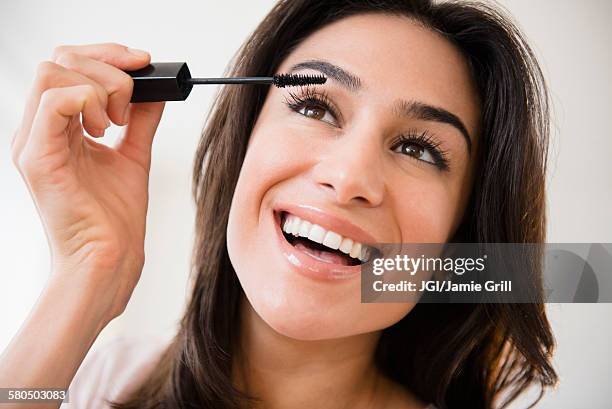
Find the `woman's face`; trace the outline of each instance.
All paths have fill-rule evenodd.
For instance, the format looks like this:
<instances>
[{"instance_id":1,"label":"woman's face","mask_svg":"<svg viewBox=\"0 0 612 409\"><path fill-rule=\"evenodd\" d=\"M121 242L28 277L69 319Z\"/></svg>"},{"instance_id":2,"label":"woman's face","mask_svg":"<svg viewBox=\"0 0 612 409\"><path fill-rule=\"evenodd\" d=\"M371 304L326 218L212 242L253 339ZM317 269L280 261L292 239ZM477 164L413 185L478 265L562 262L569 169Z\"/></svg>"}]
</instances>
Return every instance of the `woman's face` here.
<instances>
[{"instance_id":1,"label":"woman's face","mask_svg":"<svg viewBox=\"0 0 612 409\"><path fill-rule=\"evenodd\" d=\"M470 192L480 111L477 94L466 63L458 51L444 38L404 17L375 14L364 14L343 19L319 30L302 42L284 61L277 72L307 74L324 74L329 80L323 85L270 90L252 133L231 206L227 234L229 256L251 306L266 323L281 334L303 340L328 339L379 330L396 323L411 310L414 303L361 303L359 243L443 243L451 238L461 219Z\"/></svg>"}]
</instances>

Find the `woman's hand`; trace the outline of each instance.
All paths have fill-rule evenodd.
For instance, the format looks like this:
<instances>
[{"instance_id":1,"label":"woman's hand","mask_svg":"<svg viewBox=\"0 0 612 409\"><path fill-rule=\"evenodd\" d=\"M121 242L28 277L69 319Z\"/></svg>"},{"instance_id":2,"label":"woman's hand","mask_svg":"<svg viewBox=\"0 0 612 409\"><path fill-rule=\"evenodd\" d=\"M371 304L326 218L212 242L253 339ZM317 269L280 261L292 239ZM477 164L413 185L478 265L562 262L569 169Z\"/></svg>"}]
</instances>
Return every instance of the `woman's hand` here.
<instances>
[{"instance_id":1,"label":"woman's hand","mask_svg":"<svg viewBox=\"0 0 612 409\"><path fill-rule=\"evenodd\" d=\"M149 103L129 104L133 85L132 78L122 70L134 70L145 66L151 61L148 53L109 43L78 46L62 46L55 49L51 61L41 62L26 106L22 122L15 135L12 146L12 158L28 187L44 226L52 254L52 279L57 278L63 281L76 280L95 288L96 303L106 303L105 321L109 321L123 311L140 276L144 261L144 242L152 141L164 107L164 103ZM116 146L110 148L84 135L83 130L95 137L101 137L111 121L118 125L126 125Z\"/></svg>"},{"instance_id":2,"label":"woman's hand","mask_svg":"<svg viewBox=\"0 0 612 409\"><path fill-rule=\"evenodd\" d=\"M51 61L41 63L26 106L22 122L12 142L12 158L28 187L44 226L52 254L52 275L28 317L0 358L0 388L67 388L91 346L105 325L123 311L140 276L144 261L144 241L152 141L164 107L163 103L129 104L133 85L132 79L122 70L133 70L148 65L150 57L146 52L133 52L118 44L100 44L96 45L57 47ZM116 147L110 148L84 136L83 130L98 138L110 124L109 118L117 125L126 125ZM58 408L57 402L39 406L43 408Z\"/></svg>"}]
</instances>

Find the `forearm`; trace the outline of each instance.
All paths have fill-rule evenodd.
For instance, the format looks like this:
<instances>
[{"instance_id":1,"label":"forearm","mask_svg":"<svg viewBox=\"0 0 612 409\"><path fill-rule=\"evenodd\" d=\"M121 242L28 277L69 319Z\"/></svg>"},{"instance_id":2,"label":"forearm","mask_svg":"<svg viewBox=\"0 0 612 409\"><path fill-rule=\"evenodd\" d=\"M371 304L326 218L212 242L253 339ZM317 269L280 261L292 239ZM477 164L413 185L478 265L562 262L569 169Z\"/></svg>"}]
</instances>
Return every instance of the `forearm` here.
<instances>
[{"instance_id":1,"label":"forearm","mask_svg":"<svg viewBox=\"0 0 612 409\"><path fill-rule=\"evenodd\" d=\"M96 297L94 286L85 279L83 274L74 274L68 275L54 274L46 286L26 320L7 348L0 357L0 388L50 388L67 389L91 346L105 325L106 307L109 303ZM37 408L57 408L60 402L47 405L36 405ZM24 404L16 404L16 408L24 408Z\"/></svg>"}]
</instances>

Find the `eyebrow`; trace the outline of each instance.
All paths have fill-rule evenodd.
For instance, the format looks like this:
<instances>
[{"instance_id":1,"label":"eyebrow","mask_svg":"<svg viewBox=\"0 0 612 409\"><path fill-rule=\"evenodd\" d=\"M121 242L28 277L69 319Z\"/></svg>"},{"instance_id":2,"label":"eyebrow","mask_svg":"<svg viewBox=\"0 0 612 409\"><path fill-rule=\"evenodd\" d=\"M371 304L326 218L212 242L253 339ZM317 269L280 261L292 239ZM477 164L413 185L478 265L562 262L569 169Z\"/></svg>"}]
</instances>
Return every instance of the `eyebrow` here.
<instances>
[{"instance_id":1,"label":"eyebrow","mask_svg":"<svg viewBox=\"0 0 612 409\"><path fill-rule=\"evenodd\" d=\"M412 117L426 121L432 121L450 125L457 129L462 135L467 145L468 153L472 151L472 140L464 124L458 116L441 107L436 107L426 103L418 101L397 100L394 106L394 112L400 115ZM291 67L290 72L306 69L312 69L320 72L354 93L362 88L362 82L360 78L338 66L323 60L307 60L296 64Z\"/></svg>"}]
</instances>

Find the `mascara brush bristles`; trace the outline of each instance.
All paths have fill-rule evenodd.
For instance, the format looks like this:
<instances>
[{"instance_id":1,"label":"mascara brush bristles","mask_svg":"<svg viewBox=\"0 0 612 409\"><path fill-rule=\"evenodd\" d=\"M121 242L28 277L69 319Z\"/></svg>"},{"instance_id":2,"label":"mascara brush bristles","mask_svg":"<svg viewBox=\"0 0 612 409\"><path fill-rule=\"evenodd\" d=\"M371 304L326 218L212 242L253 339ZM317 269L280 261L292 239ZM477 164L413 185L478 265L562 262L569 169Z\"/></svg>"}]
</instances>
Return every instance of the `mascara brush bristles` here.
<instances>
[{"instance_id":1,"label":"mascara brush bristles","mask_svg":"<svg viewBox=\"0 0 612 409\"><path fill-rule=\"evenodd\" d=\"M189 78L185 80L186 83L194 85L197 84L272 84L280 88L295 86L300 86L320 84L324 84L326 81L326 77L322 75L310 75L288 74L277 74L271 77L238 77L216 78Z\"/></svg>"},{"instance_id":2,"label":"mascara brush bristles","mask_svg":"<svg viewBox=\"0 0 612 409\"><path fill-rule=\"evenodd\" d=\"M299 86L319 84L324 84L326 81L326 77L319 75L308 75L286 74L278 74L273 76L273 84L278 87L281 88L289 86Z\"/></svg>"}]
</instances>

